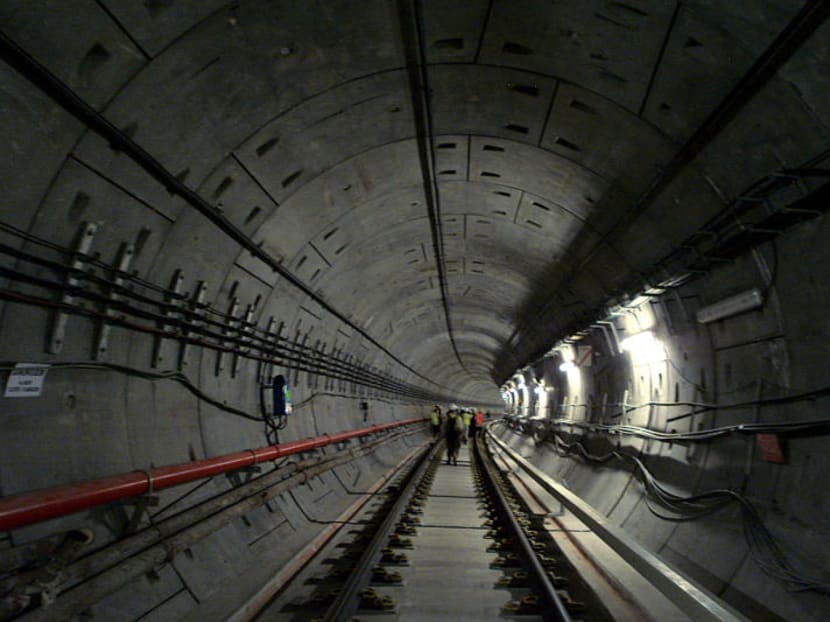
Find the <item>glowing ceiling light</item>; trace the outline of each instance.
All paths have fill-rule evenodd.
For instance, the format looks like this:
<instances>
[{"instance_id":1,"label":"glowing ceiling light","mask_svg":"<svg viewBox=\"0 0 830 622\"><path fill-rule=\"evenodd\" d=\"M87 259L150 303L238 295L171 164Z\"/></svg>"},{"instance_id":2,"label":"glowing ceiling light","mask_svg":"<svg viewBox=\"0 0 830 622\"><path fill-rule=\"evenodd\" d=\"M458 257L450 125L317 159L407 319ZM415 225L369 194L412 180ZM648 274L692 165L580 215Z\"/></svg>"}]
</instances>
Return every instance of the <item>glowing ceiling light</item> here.
<instances>
[{"instance_id":1,"label":"glowing ceiling light","mask_svg":"<svg viewBox=\"0 0 830 622\"><path fill-rule=\"evenodd\" d=\"M623 351L634 352L641 349L649 347L654 343L655 339L653 333L650 331L644 331L628 337L623 340L620 344L620 346Z\"/></svg>"},{"instance_id":2,"label":"glowing ceiling light","mask_svg":"<svg viewBox=\"0 0 830 622\"><path fill-rule=\"evenodd\" d=\"M661 342L657 339L651 331L644 331L624 339L620 344L621 350L628 352L631 356L633 361L639 363L649 363L666 359L665 351Z\"/></svg>"}]
</instances>

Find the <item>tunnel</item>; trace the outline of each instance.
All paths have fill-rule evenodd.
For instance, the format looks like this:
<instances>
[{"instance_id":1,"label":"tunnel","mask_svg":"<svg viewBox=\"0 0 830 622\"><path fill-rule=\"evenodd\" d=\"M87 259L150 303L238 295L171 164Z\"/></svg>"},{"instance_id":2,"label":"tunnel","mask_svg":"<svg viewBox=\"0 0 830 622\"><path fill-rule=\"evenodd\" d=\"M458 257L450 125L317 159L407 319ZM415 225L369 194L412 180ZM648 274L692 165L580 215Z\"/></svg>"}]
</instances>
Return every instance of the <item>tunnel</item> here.
<instances>
[{"instance_id":1,"label":"tunnel","mask_svg":"<svg viewBox=\"0 0 830 622\"><path fill-rule=\"evenodd\" d=\"M827 440L830 398L830 3L822 0L594 0L553 2L545 0L304 0L4 0L0 5L0 271L0 349L4 381L0 427L0 516L20 516L0 527L0 614L6 620L231 620L290 567L351 503L354 490L367 490L430 435L424 422L434 404L487 411L492 433L652 555L749 620L826 620L830 612L830 447ZM130 550L127 543L295 461L333 454L351 450L355 459L254 504L225 521L189 518L198 535L184 545ZM51 492L62 491L59 511L39 514ZM697 500L658 508L654 493ZM98 481L113 484L89 502L80 500ZM90 560L116 552L120 566L95 566Z\"/></svg>"}]
</instances>

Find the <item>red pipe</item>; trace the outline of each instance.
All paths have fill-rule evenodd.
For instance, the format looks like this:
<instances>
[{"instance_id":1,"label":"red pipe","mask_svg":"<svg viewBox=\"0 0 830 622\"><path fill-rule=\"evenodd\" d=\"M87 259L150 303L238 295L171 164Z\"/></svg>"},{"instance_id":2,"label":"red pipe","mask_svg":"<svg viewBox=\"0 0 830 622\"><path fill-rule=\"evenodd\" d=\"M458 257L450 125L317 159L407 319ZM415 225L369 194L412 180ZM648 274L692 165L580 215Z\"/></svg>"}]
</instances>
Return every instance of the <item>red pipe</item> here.
<instances>
[{"instance_id":1,"label":"red pipe","mask_svg":"<svg viewBox=\"0 0 830 622\"><path fill-rule=\"evenodd\" d=\"M70 514L88 508L178 485L198 479L322 447L354 438L423 421L420 417L334 434L325 434L321 436L227 454L222 456L124 474L101 479L79 482L0 498L0 532L17 528L37 522Z\"/></svg>"}]
</instances>

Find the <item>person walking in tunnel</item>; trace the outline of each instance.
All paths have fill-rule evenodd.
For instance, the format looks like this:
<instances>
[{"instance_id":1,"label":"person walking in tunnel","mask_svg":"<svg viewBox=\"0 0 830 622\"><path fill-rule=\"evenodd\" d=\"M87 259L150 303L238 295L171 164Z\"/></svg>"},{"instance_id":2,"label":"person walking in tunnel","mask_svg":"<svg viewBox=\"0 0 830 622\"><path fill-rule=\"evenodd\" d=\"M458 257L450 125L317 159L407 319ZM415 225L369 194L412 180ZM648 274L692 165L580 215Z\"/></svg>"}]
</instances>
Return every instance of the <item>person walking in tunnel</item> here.
<instances>
[{"instance_id":1,"label":"person walking in tunnel","mask_svg":"<svg viewBox=\"0 0 830 622\"><path fill-rule=\"evenodd\" d=\"M463 423L458 409L453 405L448 412L444 426L444 433L446 442L447 460L447 464L457 465L457 459L463 432Z\"/></svg>"},{"instance_id":2,"label":"person walking in tunnel","mask_svg":"<svg viewBox=\"0 0 830 622\"><path fill-rule=\"evenodd\" d=\"M471 436L476 436L480 435L483 426L484 420L484 412L480 409L478 409L475 414L471 431Z\"/></svg>"},{"instance_id":3,"label":"person walking in tunnel","mask_svg":"<svg viewBox=\"0 0 830 622\"><path fill-rule=\"evenodd\" d=\"M471 424L473 417L473 412L471 408L464 408L461 417L463 422L462 437L462 441L466 446L467 440L470 432Z\"/></svg>"},{"instance_id":4,"label":"person walking in tunnel","mask_svg":"<svg viewBox=\"0 0 830 622\"><path fill-rule=\"evenodd\" d=\"M440 406L436 404L431 410L429 415L431 428L433 439L438 439L440 433L442 414Z\"/></svg>"}]
</instances>

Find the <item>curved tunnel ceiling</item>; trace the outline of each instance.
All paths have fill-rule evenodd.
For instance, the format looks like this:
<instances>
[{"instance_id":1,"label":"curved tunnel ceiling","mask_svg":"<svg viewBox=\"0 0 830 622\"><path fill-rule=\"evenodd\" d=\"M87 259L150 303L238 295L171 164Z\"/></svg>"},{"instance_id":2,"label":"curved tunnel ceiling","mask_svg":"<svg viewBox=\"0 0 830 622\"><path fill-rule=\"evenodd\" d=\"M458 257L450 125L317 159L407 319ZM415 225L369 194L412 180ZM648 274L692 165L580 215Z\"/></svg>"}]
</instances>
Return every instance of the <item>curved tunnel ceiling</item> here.
<instances>
[{"instance_id":1,"label":"curved tunnel ceiling","mask_svg":"<svg viewBox=\"0 0 830 622\"><path fill-rule=\"evenodd\" d=\"M0 16L3 31L209 203L318 296L415 371L461 394L498 396L494 387L559 336L583 312L616 296L752 182L780 168L810 162L827 144L830 115L811 79L830 37L827 28L795 47L780 73L769 76L729 119L692 149L689 145L799 10L802 2L676 3L653 1L562 3L480 1L418 4L379 2L272 2L132 3L107 0L78 12L56 3L44 25L42 11L26 2L5 3ZM278 311L289 297L313 318L313 303L155 183L125 155L107 147L99 136L82 131L41 98L45 119L55 119L50 141L58 155L30 178L30 196L15 197L22 203L71 204L75 185L111 183L141 215L119 220L115 211L98 213L125 237L149 229L157 259L145 259L144 271L157 283L167 279L175 266L186 263L191 277L228 283L243 278ZM43 209L32 229L63 244L72 237ZM786 119L771 119L770 110L789 109Z\"/></svg>"}]
</instances>

